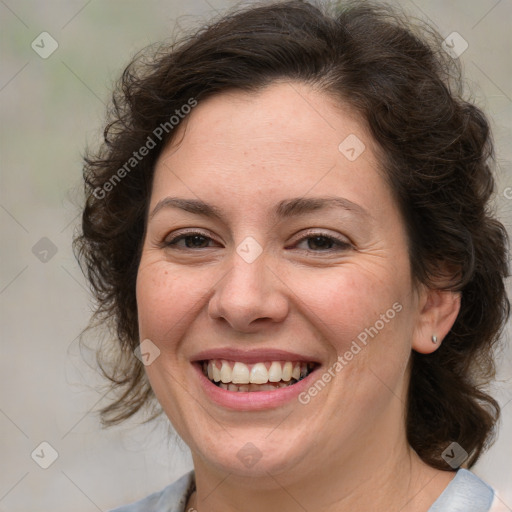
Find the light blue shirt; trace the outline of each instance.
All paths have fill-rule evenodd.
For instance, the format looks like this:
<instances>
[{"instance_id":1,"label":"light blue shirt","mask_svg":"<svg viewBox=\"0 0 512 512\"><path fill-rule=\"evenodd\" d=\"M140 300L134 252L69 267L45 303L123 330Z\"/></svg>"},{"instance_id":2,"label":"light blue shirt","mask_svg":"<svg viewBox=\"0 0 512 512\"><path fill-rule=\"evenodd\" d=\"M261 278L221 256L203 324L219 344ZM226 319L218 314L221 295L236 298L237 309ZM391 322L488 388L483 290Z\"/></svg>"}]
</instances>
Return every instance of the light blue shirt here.
<instances>
[{"instance_id":1,"label":"light blue shirt","mask_svg":"<svg viewBox=\"0 0 512 512\"><path fill-rule=\"evenodd\" d=\"M427 512L489 512L495 493L490 487L474 474L464 469L459 469L455 477ZM195 478L194 471L190 471L175 482L162 490L152 494L137 502L114 509L109 512L187 512L185 509L188 498L195 488Z\"/></svg>"}]
</instances>

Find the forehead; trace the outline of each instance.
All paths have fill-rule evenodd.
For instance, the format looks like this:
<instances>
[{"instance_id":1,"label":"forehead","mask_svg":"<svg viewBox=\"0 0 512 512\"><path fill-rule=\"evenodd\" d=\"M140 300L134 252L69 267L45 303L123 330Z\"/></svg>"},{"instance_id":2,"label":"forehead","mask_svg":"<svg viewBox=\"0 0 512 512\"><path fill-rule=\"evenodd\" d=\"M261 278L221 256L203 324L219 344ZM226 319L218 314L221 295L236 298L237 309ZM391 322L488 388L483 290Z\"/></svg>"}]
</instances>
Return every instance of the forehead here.
<instances>
[{"instance_id":1,"label":"forehead","mask_svg":"<svg viewBox=\"0 0 512 512\"><path fill-rule=\"evenodd\" d=\"M232 91L224 92L201 101L178 127L172 142L162 152L156 166L152 201L153 206L169 188L187 195L195 194L199 197L209 190L222 191L249 200L262 190L270 194L302 196L310 191L324 194L338 191L350 194L363 187L384 185L378 171L377 149L362 120L355 113L327 94L300 83L284 82L273 84L256 92Z\"/></svg>"},{"instance_id":2,"label":"forehead","mask_svg":"<svg viewBox=\"0 0 512 512\"><path fill-rule=\"evenodd\" d=\"M326 93L315 90L305 84L290 82L278 82L254 92L248 92L237 90L226 91L200 101L197 106L178 127L171 145L163 152L167 154L177 149L185 133L187 149L195 145L209 147L213 144L226 149L241 149L246 150L264 145L269 147L292 144L297 152L301 147L310 149L319 145L333 155L337 153L339 143L349 135L356 133L369 144L373 142L366 131L363 120L353 111Z\"/></svg>"}]
</instances>

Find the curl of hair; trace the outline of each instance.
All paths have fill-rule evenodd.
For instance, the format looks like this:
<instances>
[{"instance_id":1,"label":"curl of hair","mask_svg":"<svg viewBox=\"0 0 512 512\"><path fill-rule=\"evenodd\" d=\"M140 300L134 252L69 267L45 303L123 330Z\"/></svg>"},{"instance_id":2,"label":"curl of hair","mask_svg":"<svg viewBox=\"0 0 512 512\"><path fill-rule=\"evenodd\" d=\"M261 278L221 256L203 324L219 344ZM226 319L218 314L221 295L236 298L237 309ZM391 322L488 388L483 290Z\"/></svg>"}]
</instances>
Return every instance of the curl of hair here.
<instances>
[{"instance_id":1,"label":"curl of hair","mask_svg":"<svg viewBox=\"0 0 512 512\"><path fill-rule=\"evenodd\" d=\"M117 399L101 410L104 425L122 422L155 398L140 361L132 355L139 342L135 288L155 162L164 146L174 137L172 130L158 141L152 132L184 105L232 89L256 91L277 80L301 81L332 96L361 115L382 152L382 171L391 186L407 227L412 274L418 283L462 293L460 314L438 350L429 355L413 352L406 416L408 441L421 458L433 467L450 471L440 454L453 441L457 441L470 455L464 466L471 467L494 437L500 411L498 403L484 390L495 374L494 351L510 309L504 282L508 274L506 232L489 207L495 183L491 169L493 148L487 119L477 107L463 99L459 66L442 50L440 35L387 7L365 3L344 2L321 7L306 2L288 1L249 7L224 15L183 40L137 55L125 70L115 91L101 149L85 157L84 173L86 200L82 221L82 231L74 240L75 251L96 297L95 320L109 324L115 332L117 355L99 356L100 367L118 392ZM156 146L119 181L112 178L150 138Z\"/></svg>"}]
</instances>

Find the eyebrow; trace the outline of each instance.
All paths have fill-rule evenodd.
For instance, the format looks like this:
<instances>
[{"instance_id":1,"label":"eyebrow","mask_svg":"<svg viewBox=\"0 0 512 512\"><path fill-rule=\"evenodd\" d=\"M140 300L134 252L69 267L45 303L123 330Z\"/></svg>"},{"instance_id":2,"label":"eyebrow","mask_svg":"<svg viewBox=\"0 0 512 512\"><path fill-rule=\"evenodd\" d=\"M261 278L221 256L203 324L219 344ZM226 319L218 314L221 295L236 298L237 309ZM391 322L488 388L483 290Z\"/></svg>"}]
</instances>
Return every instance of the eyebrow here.
<instances>
[{"instance_id":1,"label":"eyebrow","mask_svg":"<svg viewBox=\"0 0 512 512\"><path fill-rule=\"evenodd\" d=\"M361 206L345 198L344 197L322 197L306 198L302 197L288 199L280 201L275 207L273 213L278 218L286 218L303 215L324 209L332 209L337 208L356 213L364 217L370 217L369 213ZM180 209L190 213L220 220L224 220L222 210L215 206L207 203L201 200L172 197L167 197L159 201L149 216L151 220L160 210L170 208Z\"/></svg>"}]
</instances>

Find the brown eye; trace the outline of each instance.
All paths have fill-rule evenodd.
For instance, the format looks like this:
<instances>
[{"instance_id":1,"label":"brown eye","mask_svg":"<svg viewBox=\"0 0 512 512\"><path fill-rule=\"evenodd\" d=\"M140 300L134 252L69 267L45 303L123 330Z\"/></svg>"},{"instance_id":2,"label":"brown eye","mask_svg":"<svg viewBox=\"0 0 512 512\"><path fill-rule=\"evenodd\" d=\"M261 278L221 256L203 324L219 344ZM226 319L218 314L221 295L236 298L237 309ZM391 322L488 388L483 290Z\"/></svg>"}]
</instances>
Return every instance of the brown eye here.
<instances>
[{"instance_id":1,"label":"brown eye","mask_svg":"<svg viewBox=\"0 0 512 512\"><path fill-rule=\"evenodd\" d=\"M350 248L351 244L346 240L321 233L316 234L310 234L300 239L298 245L301 243L306 242L308 246L303 250L307 250L315 252L330 252L346 250Z\"/></svg>"},{"instance_id":2,"label":"brown eye","mask_svg":"<svg viewBox=\"0 0 512 512\"><path fill-rule=\"evenodd\" d=\"M210 237L198 232L188 233L179 235L175 237L170 240L164 242L164 247L176 247L182 249L197 249L208 248L209 241L213 241ZM184 240L184 245L179 243Z\"/></svg>"},{"instance_id":3,"label":"brown eye","mask_svg":"<svg viewBox=\"0 0 512 512\"><path fill-rule=\"evenodd\" d=\"M324 236L316 236L314 237L308 237L308 248L311 249L331 249L334 243L335 242L331 239Z\"/></svg>"}]
</instances>

